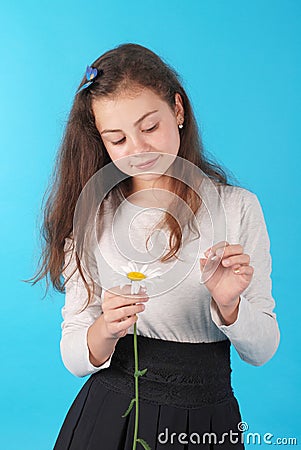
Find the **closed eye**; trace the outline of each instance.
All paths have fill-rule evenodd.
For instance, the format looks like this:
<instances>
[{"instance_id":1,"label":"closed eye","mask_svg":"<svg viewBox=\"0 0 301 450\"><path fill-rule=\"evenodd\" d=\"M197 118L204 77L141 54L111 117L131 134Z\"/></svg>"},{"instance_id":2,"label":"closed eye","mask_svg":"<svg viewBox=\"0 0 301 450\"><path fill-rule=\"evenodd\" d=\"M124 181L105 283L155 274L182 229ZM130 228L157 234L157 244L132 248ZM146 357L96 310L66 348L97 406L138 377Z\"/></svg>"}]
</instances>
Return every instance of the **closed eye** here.
<instances>
[{"instance_id":1,"label":"closed eye","mask_svg":"<svg viewBox=\"0 0 301 450\"><path fill-rule=\"evenodd\" d=\"M148 132L149 132L153 131L158 128L158 124L155 125L149 129L143 131ZM112 142L113 145L119 145L123 143L125 139L126 138L122 138L122 139L116 142Z\"/></svg>"},{"instance_id":2,"label":"closed eye","mask_svg":"<svg viewBox=\"0 0 301 450\"><path fill-rule=\"evenodd\" d=\"M126 138L121 139L121 140L116 142L112 142L113 145L117 145L121 144L124 140Z\"/></svg>"},{"instance_id":3,"label":"closed eye","mask_svg":"<svg viewBox=\"0 0 301 450\"><path fill-rule=\"evenodd\" d=\"M149 129L148 129L144 131L148 132L152 131L158 127L158 124L155 125Z\"/></svg>"}]
</instances>

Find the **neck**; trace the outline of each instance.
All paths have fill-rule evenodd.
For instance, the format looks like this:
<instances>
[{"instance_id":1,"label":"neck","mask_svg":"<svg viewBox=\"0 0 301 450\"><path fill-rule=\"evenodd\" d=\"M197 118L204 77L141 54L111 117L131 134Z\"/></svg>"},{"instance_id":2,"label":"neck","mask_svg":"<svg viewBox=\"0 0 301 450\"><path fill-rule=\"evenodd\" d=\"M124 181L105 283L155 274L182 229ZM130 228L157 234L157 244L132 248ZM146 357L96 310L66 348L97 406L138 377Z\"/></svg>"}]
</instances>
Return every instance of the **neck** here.
<instances>
[{"instance_id":1,"label":"neck","mask_svg":"<svg viewBox=\"0 0 301 450\"><path fill-rule=\"evenodd\" d=\"M172 201L173 197L170 193L172 190L171 182L172 180L171 178L163 175L159 179L153 180L138 179L138 177L133 177L132 189L128 196L129 197L129 201L140 206L147 207L164 207Z\"/></svg>"}]
</instances>

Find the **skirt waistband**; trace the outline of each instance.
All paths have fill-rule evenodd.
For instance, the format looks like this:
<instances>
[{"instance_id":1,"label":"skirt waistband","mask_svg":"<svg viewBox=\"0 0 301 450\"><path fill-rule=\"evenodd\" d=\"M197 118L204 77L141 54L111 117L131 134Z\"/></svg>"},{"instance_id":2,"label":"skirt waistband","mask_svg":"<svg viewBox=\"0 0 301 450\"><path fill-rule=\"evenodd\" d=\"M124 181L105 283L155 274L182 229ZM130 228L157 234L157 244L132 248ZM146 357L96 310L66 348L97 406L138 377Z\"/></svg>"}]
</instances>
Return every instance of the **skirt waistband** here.
<instances>
[{"instance_id":1,"label":"skirt waistband","mask_svg":"<svg viewBox=\"0 0 301 450\"><path fill-rule=\"evenodd\" d=\"M231 384L230 343L228 339L221 341L209 343L193 343L169 341L137 335L138 362L139 370L147 369L146 373L138 378L139 398L154 404L166 404L181 407L195 408L206 405L219 403L234 396ZM134 334L128 334L117 342L110 366L93 374L92 377L96 378L108 388L116 392L134 396L135 390Z\"/></svg>"}]
</instances>

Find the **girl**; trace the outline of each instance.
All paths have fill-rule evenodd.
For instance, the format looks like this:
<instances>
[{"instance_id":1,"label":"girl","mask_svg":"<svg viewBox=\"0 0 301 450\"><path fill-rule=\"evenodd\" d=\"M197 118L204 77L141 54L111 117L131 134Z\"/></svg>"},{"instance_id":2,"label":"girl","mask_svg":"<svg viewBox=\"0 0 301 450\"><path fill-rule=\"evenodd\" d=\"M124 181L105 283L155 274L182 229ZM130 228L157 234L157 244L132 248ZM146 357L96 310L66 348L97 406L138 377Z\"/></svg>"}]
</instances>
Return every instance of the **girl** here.
<instances>
[{"instance_id":1,"label":"girl","mask_svg":"<svg viewBox=\"0 0 301 450\"><path fill-rule=\"evenodd\" d=\"M206 159L191 104L175 70L147 48L134 44L123 44L105 53L88 68L75 97L57 163L55 181L45 209L44 234L46 241L43 263L36 281L49 274L54 287L65 294L60 350L64 364L71 373L79 377L90 376L71 405L56 439L54 450L131 450L137 448L165 449L224 448L244 448L240 409L231 385L230 344L234 346L241 358L252 365L262 365L272 357L279 345L279 333L271 290L271 267L270 244L262 209L256 195L246 189L229 184L224 170ZM137 350L140 358L137 371Z\"/></svg>"}]
</instances>

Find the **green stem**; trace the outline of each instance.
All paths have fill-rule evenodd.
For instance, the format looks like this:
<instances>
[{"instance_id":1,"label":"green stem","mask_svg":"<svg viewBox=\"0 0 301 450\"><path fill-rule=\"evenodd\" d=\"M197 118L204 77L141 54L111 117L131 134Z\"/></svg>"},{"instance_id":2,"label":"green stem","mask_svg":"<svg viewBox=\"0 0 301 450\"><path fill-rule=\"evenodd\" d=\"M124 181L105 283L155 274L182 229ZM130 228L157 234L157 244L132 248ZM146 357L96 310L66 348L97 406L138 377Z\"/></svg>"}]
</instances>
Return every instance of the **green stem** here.
<instances>
[{"instance_id":1,"label":"green stem","mask_svg":"<svg viewBox=\"0 0 301 450\"><path fill-rule=\"evenodd\" d=\"M138 376L135 376L135 399L136 397L135 405L136 409L135 418L134 439L133 446L133 450L136 450L137 441L138 429L138 419L139 415L138 402ZM136 321L134 324L134 349L135 369L135 373L139 372L138 371L138 355L137 342L136 325Z\"/></svg>"}]
</instances>

